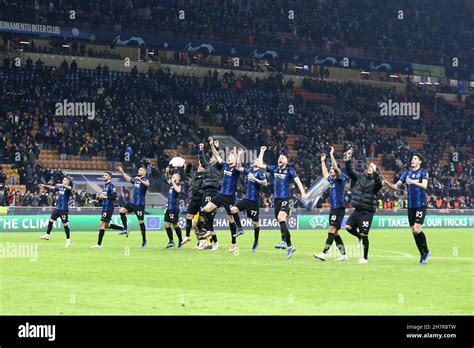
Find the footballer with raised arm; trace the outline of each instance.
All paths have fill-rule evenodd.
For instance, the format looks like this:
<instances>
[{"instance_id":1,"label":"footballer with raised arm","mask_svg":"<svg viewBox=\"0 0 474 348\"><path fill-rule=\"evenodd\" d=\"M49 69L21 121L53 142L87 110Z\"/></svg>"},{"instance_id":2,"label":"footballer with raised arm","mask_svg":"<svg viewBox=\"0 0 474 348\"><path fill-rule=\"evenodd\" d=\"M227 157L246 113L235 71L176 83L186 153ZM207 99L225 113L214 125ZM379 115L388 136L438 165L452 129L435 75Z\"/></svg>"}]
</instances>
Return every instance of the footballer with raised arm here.
<instances>
[{"instance_id":1,"label":"footballer with raised arm","mask_svg":"<svg viewBox=\"0 0 474 348\"><path fill-rule=\"evenodd\" d=\"M288 228L286 222L287 217L290 213L290 198L292 197L291 188L291 182L294 181L300 192L302 198L305 199L307 198L304 188L293 166L289 166L287 157L283 154L280 154L277 165L266 165L263 161L264 154L267 148L266 146L262 146L257 160L257 166L262 169L267 171L273 175L274 179L274 194L275 216L279 223L282 241L274 248L283 249L287 248L287 257L290 258L296 249L292 244L291 240L291 236Z\"/></svg>"},{"instance_id":2,"label":"footballer with raised arm","mask_svg":"<svg viewBox=\"0 0 474 348\"><path fill-rule=\"evenodd\" d=\"M383 184L387 187L393 190L399 189L402 184L406 184L408 197L408 211L407 209L409 223L418 249L420 253L420 264L426 264L430 256L430 252L427 245L426 237L422 229L427 210L427 200L426 191L428 184L428 179L429 175L427 170L421 167L423 160L422 154L414 153L411 159L411 168L404 171L397 182L394 184L384 180Z\"/></svg>"},{"instance_id":3,"label":"footballer with raised arm","mask_svg":"<svg viewBox=\"0 0 474 348\"><path fill-rule=\"evenodd\" d=\"M341 172L334 157L334 149L332 146L330 151L331 165L329 173L326 166L326 153L321 154L322 177L330 183L330 195L331 209L329 215L329 221L328 236L322 253L314 254L314 257L324 261L326 260L327 254L334 240L342 256L338 260L343 261L348 259L342 239L338 232L340 229L345 213L345 188L348 178L345 174Z\"/></svg>"},{"instance_id":4,"label":"footballer with raised arm","mask_svg":"<svg viewBox=\"0 0 474 348\"><path fill-rule=\"evenodd\" d=\"M254 228L254 242L252 248L252 252L256 251L258 247L259 233L260 229L259 222L259 208L260 188L269 185L264 172L257 166L257 160L255 160L253 167L244 168L243 173L247 175L246 190L245 197L232 207L231 211L234 216L240 211L246 211L247 215L252 221Z\"/></svg>"},{"instance_id":5,"label":"footballer with raised arm","mask_svg":"<svg viewBox=\"0 0 474 348\"><path fill-rule=\"evenodd\" d=\"M232 150L229 154L225 163L214 146L214 141L212 137L209 137L209 142L213 156L223 169L222 184L219 193L201 209L205 213L209 213L222 206L226 210L231 234L231 245L228 252L236 252L238 249L236 243L236 236L237 229L231 209L235 202L235 198L236 194L238 181L240 173L243 169L240 163L240 153L236 153Z\"/></svg>"},{"instance_id":6,"label":"footballer with raised arm","mask_svg":"<svg viewBox=\"0 0 474 348\"><path fill-rule=\"evenodd\" d=\"M67 248L71 245L70 235L70 231L68 218L69 206L69 201L71 194L73 185L72 180L68 177L64 177L61 184L51 185L39 184L39 188L46 188L57 191L59 195L56 208L53 211L50 217L47 228L46 234L45 234L39 238L45 240L49 240L51 231L53 227L54 222L60 217L66 236L65 248Z\"/></svg>"},{"instance_id":7,"label":"footballer with raised arm","mask_svg":"<svg viewBox=\"0 0 474 348\"><path fill-rule=\"evenodd\" d=\"M146 235L146 229L144 221L145 205L145 199L147 190L150 184L148 179L146 176L146 170L143 166L139 168L136 177L132 178L126 174L121 166L118 166L117 169L125 180L134 186L133 201L126 203L125 207L121 207L119 210L120 215L123 226L123 230L119 234L128 236L129 232L128 227L126 214L129 213L134 212L138 220L142 236L142 243L141 247L145 248L147 244Z\"/></svg>"}]
</instances>

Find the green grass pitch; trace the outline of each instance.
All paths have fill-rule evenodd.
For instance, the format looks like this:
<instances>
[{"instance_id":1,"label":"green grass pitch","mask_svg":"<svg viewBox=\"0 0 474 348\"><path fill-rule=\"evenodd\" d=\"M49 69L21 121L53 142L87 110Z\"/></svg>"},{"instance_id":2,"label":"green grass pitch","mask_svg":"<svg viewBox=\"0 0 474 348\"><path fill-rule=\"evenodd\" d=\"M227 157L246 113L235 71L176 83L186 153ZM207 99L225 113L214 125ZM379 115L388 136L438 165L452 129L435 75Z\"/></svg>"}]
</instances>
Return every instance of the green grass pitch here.
<instances>
[{"instance_id":1,"label":"green grass pitch","mask_svg":"<svg viewBox=\"0 0 474 348\"><path fill-rule=\"evenodd\" d=\"M216 252L205 250L194 250L195 238L181 250L173 249L165 250L165 232L148 232L148 249L140 249L141 234L134 230L128 239L111 231L106 232L103 249L89 249L96 241L97 233L72 233L72 245L70 249L64 249L64 232L55 228L50 241L39 240L40 233L0 233L0 244L15 243L33 243L39 246L36 262L26 258L0 257L0 315L79 315L83 314L116 315L311 315L472 315L474 311L473 270L473 231L468 229L425 229L432 255L428 265L418 265L419 256L410 230L371 230L369 265L358 265L355 238L343 231L342 236L352 257L349 261L342 262L334 260L338 255L335 245L330 258L324 262L315 259L312 254L321 250L326 238L326 231L292 231L293 242L297 250L291 259L287 260L285 251L274 249L280 235L279 231L261 231L259 250L255 254L250 251L254 231L248 230L238 240L239 254L228 253L230 231L217 232L222 248Z\"/></svg>"}]
</instances>

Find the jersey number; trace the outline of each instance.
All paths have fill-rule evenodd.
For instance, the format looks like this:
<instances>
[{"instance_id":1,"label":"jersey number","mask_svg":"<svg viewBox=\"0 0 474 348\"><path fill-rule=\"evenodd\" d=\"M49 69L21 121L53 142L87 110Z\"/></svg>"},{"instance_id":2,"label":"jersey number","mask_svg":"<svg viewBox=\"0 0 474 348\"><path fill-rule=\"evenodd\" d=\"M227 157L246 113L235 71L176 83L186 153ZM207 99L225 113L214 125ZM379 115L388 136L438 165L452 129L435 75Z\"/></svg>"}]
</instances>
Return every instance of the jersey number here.
<instances>
[{"instance_id":1,"label":"jersey number","mask_svg":"<svg viewBox=\"0 0 474 348\"><path fill-rule=\"evenodd\" d=\"M256 216L257 215L257 211L253 210L249 211L251 212L251 216Z\"/></svg>"},{"instance_id":2,"label":"jersey number","mask_svg":"<svg viewBox=\"0 0 474 348\"><path fill-rule=\"evenodd\" d=\"M362 227L367 228L369 227L369 221L363 221L362 223Z\"/></svg>"},{"instance_id":3,"label":"jersey number","mask_svg":"<svg viewBox=\"0 0 474 348\"><path fill-rule=\"evenodd\" d=\"M419 218L423 217L423 211L416 211L416 217Z\"/></svg>"},{"instance_id":4,"label":"jersey number","mask_svg":"<svg viewBox=\"0 0 474 348\"><path fill-rule=\"evenodd\" d=\"M282 206L286 206L288 203L288 201L283 201L282 204Z\"/></svg>"},{"instance_id":5,"label":"jersey number","mask_svg":"<svg viewBox=\"0 0 474 348\"><path fill-rule=\"evenodd\" d=\"M142 211L138 211L135 213L139 216L142 216L143 214L143 212Z\"/></svg>"},{"instance_id":6,"label":"jersey number","mask_svg":"<svg viewBox=\"0 0 474 348\"><path fill-rule=\"evenodd\" d=\"M337 216L335 215L331 215L331 221L335 221L337 218Z\"/></svg>"}]
</instances>

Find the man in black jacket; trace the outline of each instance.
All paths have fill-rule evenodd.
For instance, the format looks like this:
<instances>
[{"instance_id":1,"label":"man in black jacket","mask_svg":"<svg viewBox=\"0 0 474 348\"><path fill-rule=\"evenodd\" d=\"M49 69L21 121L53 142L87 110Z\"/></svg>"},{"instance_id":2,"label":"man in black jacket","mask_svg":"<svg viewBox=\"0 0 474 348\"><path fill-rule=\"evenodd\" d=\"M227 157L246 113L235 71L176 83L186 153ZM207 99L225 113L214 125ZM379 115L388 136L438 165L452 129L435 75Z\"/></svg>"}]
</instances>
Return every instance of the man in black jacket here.
<instances>
[{"instance_id":1,"label":"man in black jacket","mask_svg":"<svg viewBox=\"0 0 474 348\"><path fill-rule=\"evenodd\" d=\"M379 173L374 163L367 164L363 173L358 173L354 171L352 164L352 148L345 153L347 159L345 163L347 173L351 180L352 194L352 205L355 209L349 217L345 227L348 232L362 240L364 251L364 256L359 260L359 264L368 264L368 257L369 243L368 236L374 213L375 215L377 204L377 193L382 187L382 181Z\"/></svg>"},{"instance_id":2,"label":"man in black jacket","mask_svg":"<svg viewBox=\"0 0 474 348\"><path fill-rule=\"evenodd\" d=\"M199 144L200 154L198 154L198 167L194 174L191 184L191 192L188 203L186 221L186 236L181 243L184 244L191 240L190 236L192 225L192 221L195 215L199 214L202 202L203 193L202 186L205 177L204 168L202 165L205 159L202 157L201 153L204 148L204 143ZM204 222L204 218L200 216L197 225L198 230L201 230Z\"/></svg>"}]
</instances>

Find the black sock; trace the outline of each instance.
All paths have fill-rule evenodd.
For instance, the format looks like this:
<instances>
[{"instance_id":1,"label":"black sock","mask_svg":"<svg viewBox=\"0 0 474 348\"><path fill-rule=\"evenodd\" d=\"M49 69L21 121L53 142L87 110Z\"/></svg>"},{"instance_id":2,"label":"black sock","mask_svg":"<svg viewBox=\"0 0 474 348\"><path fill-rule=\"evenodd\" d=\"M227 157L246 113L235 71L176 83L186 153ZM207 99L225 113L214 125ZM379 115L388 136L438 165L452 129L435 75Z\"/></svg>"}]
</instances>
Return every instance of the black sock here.
<instances>
[{"instance_id":1,"label":"black sock","mask_svg":"<svg viewBox=\"0 0 474 348\"><path fill-rule=\"evenodd\" d=\"M144 223L139 224L142 236L142 241L145 242L146 240L146 228Z\"/></svg>"},{"instance_id":2,"label":"black sock","mask_svg":"<svg viewBox=\"0 0 474 348\"><path fill-rule=\"evenodd\" d=\"M356 230L358 229L352 228L351 229L346 231L349 231L347 232L355 236L360 240L362 239L362 238L358 231Z\"/></svg>"},{"instance_id":3,"label":"black sock","mask_svg":"<svg viewBox=\"0 0 474 348\"><path fill-rule=\"evenodd\" d=\"M421 255L424 252L423 247L422 249L420 237L421 233L417 233L419 234L413 234L415 241L417 247Z\"/></svg>"},{"instance_id":4,"label":"black sock","mask_svg":"<svg viewBox=\"0 0 474 348\"><path fill-rule=\"evenodd\" d=\"M242 229L242 226L239 215L240 214L236 213L232 215L234 216L233 217L236 225L238 229Z\"/></svg>"},{"instance_id":5,"label":"black sock","mask_svg":"<svg viewBox=\"0 0 474 348\"><path fill-rule=\"evenodd\" d=\"M232 244L236 244L236 237L234 237L234 235L236 232L236 226L235 222L231 222L233 223L229 223L229 225L231 233L231 242Z\"/></svg>"},{"instance_id":6,"label":"black sock","mask_svg":"<svg viewBox=\"0 0 474 348\"><path fill-rule=\"evenodd\" d=\"M182 233L181 229L177 224L175 228L176 236L177 234L179 244L181 244L182 240Z\"/></svg>"},{"instance_id":7,"label":"black sock","mask_svg":"<svg viewBox=\"0 0 474 348\"><path fill-rule=\"evenodd\" d=\"M197 226L198 231L199 231L201 232L204 225L204 221L201 220L201 218L198 222L196 228Z\"/></svg>"},{"instance_id":8,"label":"black sock","mask_svg":"<svg viewBox=\"0 0 474 348\"><path fill-rule=\"evenodd\" d=\"M328 233L328 235L323 252L324 253L326 254L330 248L334 240L334 233Z\"/></svg>"},{"instance_id":9,"label":"black sock","mask_svg":"<svg viewBox=\"0 0 474 348\"><path fill-rule=\"evenodd\" d=\"M208 231L212 230L213 226L213 219L214 217L212 213L206 213L205 216L205 225L204 225L206 230Z\"/></svg>"},{"instance_id":10,"label":"black sock","mask_svg":"<svg viewBox=\"0 0 474 348\"><path fill-rule=\"evenodd\" d=\"M70 239L70 231L69 226L64 226L63 225L66 236L67 239Z\"/></svg>"},{"instance_id":11,"label":"black sock","mask_svg":"<svg viewBox=\"0 0 474 348\"><path fill-rule=\"evenodd\" d=\"M282 238L282 240L286 242L286 243L289 248L292 244L291 243L291 237L290 233L286 224L286 221L282 221L281 223L280 221L280 226Z\"/></svg>"},{"instance_id":12,"label":"black sock","mask_svg":"<svg viewBox=\"0 0 474 348\"><path fill-rule=\"evenodd\" d=\"M53 222L49 221L47 228L47 232L45 232L49 235L51 232L53 226Z\"/></svg>"},{"instance_id":13,"label":"black sock","mask_svg":"<svg viewBox=\"0 0 474 348\"><path fill-rule=\"evenodd\" d=\"M185 224L186 232L186 237L190 237L191 230L192 226L192 219L186 219L186 226Z\"/></svg>"},{"instance_id":14,"label":"black sock","mask_svg":"<svg viewBox=\"0 0 474 348\"><path fill-rule=\"evenodd\" d=\"M217 237L214 231L212 231L213 233L211 237L211 242L216 243L218 242Z\"/></svg>"},{"instance_id":15,"label":"black sock","mask_svg":"<svg viewBox=\"0 0 474 348\"><path fill-rule=\"evenodd\" d=\"M429 251L427 244L426 237L423 231L422 231L419 233L420 237L420 245L422 249L425 253L428 253Z\"/></svg>"},{"instance_id":16,"label":"black sock","mask_svg":"<svg viewBox=\"0 0 474 348\"><path fill-rule=\"evenodd\" d=\"M346 255L345 248L344 244L340 235L335 235L334 240L337 246L341 253L341 255Z\"/></svg>"},{"instance_id":17,"label":"black sock","mask_svg":"<svg viewBox=\"0 0 474 348\"><path fill-rule=\"evenodd\" d=\"M254 227L254 240L257 241L258 241L259 237L260 227Z\"/></svg>"},{"instance_id":18,"label":"black sock","mask_svg":"<svg viewBox=\"0 0 474 348\"><path fill-rule=\"evenodd\" d=\"M123 230L124 228L122 226L114 224L110 224L109 227L110 229L117 230Z\"/></svg>"},{"instance_id":19,"label":"black sock","mask_svg":"<svg viewBox=\"0 0 474 348\"><path fill-rule=\"evenodd\" d=\"M173 235L171 227L166 227L165 229L167 233L169 240L169 242L172 242L173 240Z\"/></svg>"},{"instance_id":20,"label":"black sock","mask_svg":"<svg viewBox=\"0 0 474 348\"><path fill-rule=\"evenodd\" d=\"M123 225L123 229L125 229L125 231L128 227L126 214L124 213L120 213L121 220Z\"/></svg>"},{"instance_id":21,"label":"black sock","mask_svg":"<svg viewBox=\"0 0 474 348\"><path fill-rule=\"evenodd\" d=\"M103 238L105 233L105 229L99 229L98 244L99 245L103 244L102 243Z\"/></svg>"},{"instance_id":22,"label":"black sock","mask_svg":"<svg viewBox=\"0 0 474 348\"><path fill-rule=\"evenodd\" d=\"M368 257L369 245L369 241L368 236L362 236L362 240L364 251L364 257L367 261Z\"/></svg>"}]
</instances>

